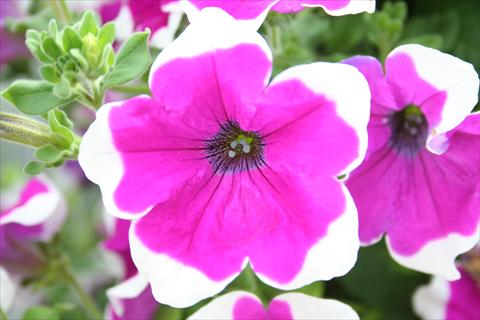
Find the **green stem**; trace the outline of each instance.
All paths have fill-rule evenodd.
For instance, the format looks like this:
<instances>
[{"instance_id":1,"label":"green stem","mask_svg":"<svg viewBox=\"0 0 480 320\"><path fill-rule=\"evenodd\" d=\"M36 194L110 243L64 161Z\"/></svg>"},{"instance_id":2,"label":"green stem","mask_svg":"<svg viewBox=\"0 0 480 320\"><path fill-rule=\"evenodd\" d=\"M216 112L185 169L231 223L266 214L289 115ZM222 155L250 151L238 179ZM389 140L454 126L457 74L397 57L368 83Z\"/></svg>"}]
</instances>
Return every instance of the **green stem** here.
<instances>
[{"instance_id":1,"label":"green stem","mask_svg":"<svg viewBox=\"0 0 480 320\"><path fill-rule=\"evenodd\" d=\"M51 132L50 128L43 124L22 116L0 112L0 138L6 140L34 147L40 147L47 144L52 144L56 146L61 146L65 145L65 141L60 137Z\"/></svg>"},{"instance_id":2,"label":"green stem","mask_svg":"<svg viewBox=\"0 0 480 320\"><path fill-rule=\"evenodd\" d=\"M49 2L55 16L58 20L67 23L70 21L70 13L66 4L64 0L50 0Z\"/></svg>"},{"instance_id":3,"label":"green stem","mask_svg":"<svg viewBox=\"0 0 480 320\"><path fill-rule=\"evenodd\" d=\"M6 314L3 310L4 309L0 308L0 320L8 320L8 318Z\"/></svg>"},{"instance_id":4,"label":"green stem","mask_svg":"<svg viewBox=\"0 0 480 320\"><path fill-rule=\"evenodd\" d=\"M101 312L96 305L94 301L86 292L81 286L76 279L72 273L65 267L64 274L64 279L78 295L88 313L95 319L102 319L103 317Z\"/></svg>"},{"instance_id":5,"label":"green stem","mask_svg":"<svg viewBox=\"0 0 480 320\"><path fill-rule=\"evenodd\" d=\"M71 20L71 15L69 9L65 0L58 0L59 4L60 4L60 8L61 8L66 19L66 22L70 22Z\"/></svg>"}]
</instances>

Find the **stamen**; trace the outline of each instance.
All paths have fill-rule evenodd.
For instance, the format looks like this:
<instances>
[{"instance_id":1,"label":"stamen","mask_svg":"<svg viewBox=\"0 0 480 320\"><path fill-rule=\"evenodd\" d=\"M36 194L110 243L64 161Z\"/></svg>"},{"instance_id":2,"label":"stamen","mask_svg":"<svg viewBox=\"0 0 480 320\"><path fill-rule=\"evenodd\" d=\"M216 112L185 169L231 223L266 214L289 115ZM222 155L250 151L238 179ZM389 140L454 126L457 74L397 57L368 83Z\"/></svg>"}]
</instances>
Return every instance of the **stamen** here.
<instances>
[{"instance_id":1,"label":"stamen","mask_svg":"<svg viewBox=\"0 0 480 320\"><path fill-rule=\"evenodd\" d=\"M206 156L213 168L215 173L223 174L226 172L238 172L258 168L258 163L265 163L263 152L264 145L262 135L257 132L251 132L242 130L236 121L229 120L221 125L218 133L205 141L205 148Z\"/></svg>"},{"instance_id":2,"label":"stamen","mask_svg":"<svg viewBox=\"0 0 480 320\"><path fill-rule=\"evenodd\" d=\"M389 142L390 146L399 153L411 157L416 155L425 146L428 134L428 123L420 108L414 105L409 105L401 110L393 113L385 119L390 127L391 131Z\"/></svg>"}]
</instances>

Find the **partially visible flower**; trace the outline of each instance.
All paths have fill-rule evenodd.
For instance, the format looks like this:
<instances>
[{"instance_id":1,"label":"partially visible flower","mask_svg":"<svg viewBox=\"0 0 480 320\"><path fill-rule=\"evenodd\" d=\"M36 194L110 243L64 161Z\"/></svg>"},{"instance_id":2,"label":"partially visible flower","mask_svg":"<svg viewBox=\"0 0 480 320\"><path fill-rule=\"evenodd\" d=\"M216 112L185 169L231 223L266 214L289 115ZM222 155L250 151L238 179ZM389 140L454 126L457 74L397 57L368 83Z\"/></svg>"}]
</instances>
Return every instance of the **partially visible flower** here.
<instances>
[{"instance_id":1,"label":"partially visible flower","mask_svg":"<svg viewBox=\"0 0 480 320\"><path fill-rule=\"evenodd\" d=\"M324 280L345 274L355 264L358 247L356 208L348 192L337 176L350 171L362 161L366 148L366 129L369 115L370 95L367 82L355 68L343 64L317 63L293 67L281 73L269 84L272 55L264 39L256 32L241 25L219 8L207 8L172 44L161 52L151 70L149 82L153 97L143 96L103 106L81 142L79 161L88 178L100 186L107 212L121 218L137 219L130 229L130 242L133 259L140 272L147 278L157 301L179 307L188 306L219 292L239 274L248 262L262 281L282 289L298 288L317 280Z\"/></svg>"},{"instance_id":2,"label":"partially visible flower","mask_svg":"<svg viewBox=\"0 0 480 320\"><path fill-rule=\"evenodd\" d=\"M379 61L371 57L354 57L344 62L355 66L367 77L372 93L372 115L368 126L369 144L365 160L351 175L346 183L352 194L359 211L359 232L361 242L368 245L377 242L385 234L389 250L395 260L403 265L423 272L441 275L451 280L457 279L459 275L454 263L455 257L473 247L479 240L480 184L480 113L470 114L478 99L479 78L472 65L445 53L418 45L403 45L391 52L385 61L385 76Z\"/></svg>"},{"instance_id":3,"label":"partially visible flower","mask_svg":"<svg viewBox=\"0 0 480 320\"><path fill-rule=\"evenodd\" d=\"M21 7L25 2L10 0L2 0L0 3L0 66L20 58L25 58L30 56L29 52L24 42L24 37L11 34L5 27L5 20L7 17L12 18L17 18L24 15L23 11Z\"/></svg>"},{"instance_id":4,"label":"partially visible flower","mask_svg":"<svg viewBox=\"0 0 480 320\"><path fill-rule=\"evenodd\" d=\"M31 269L38 266L39 258L32 243L39 241L49 241L62 225L65 217L65 205L63 199L57 189L43 178L33 178L24 186L20 195L14 204L7 208L1 208L0 215L0 264L13 273L28 273ZM5 197L4 192L1 196Z\"/></svg>"},{"instance_id":5,"label":"partially visible flower","mask_svg":"<svg viewBox=\"0 0 480 320\"><path fill-rule=\"evenodd\" d=\"M336 300L318 298L300 293L288 293L282 294L276 297L269 303L268 307L264 307L261 300L251 293L243 291L234 291L215 299L200 309L189 318L189 320L216 319L229 320L227 319L238 320L269 320L280 319L284 320L325 319L337 319L354 320L359 318L356 312L349 306Z\"/></svg>"},{"instance_id":6,"label":"partially visible flower","mask_svg":"<svg viewBox=\"0 0 480 320\"><path fill-rule=\"evenodd\" d=\"M90 8L95 8L99 13L104 23L112 21L115 23L117 38L121 41L126 40L133 32L144 31L148 27L152 32L150 44L155 47L159 48L163 48L169 44L173 39L181 20L183 14L183 10L180 4L180 0L95 0L93 1L82 1L72 2L72 5L78 10Z\"/></svg>"},{"instance_id":7,"label":"partially visible flower","mask_svg":"<svg viewBox=\"0 0 480 320\"><path fill-rule=\"evenodd\" d=\"M467 320L480 319L480 247L478 247L462 257L460 269L461 278L455 281L451 282L437 276L433 277L430 284L423 286L416 290L413 297L413 308L417 315L426 320L432 319L441 320Z\"/></svg>"},{"instance_id":8,"label":"partially visible flower","mask_svg":"<svg viewBox=\"0 0 480 320\"><path fill-rule=\"evenodd\" d=\"M183 0L185 11L191 22L195 17L199 11L207 7L217 7L225 11L237 19L251 26L257 30L264 20L270 9L282 13L292 13L300 11L307 7L321 7L329 14L335 16L365 12L373 13L375 9L375 0L237 0L233 1L217 0Z\"/></svg>"},{"instance_id":9,"label":"partially visible flower","mask_svg":"<svg viewBox=\"0 0 480 320\"><path fill-rule=\"evenodd\" d=\"M123 279L121 283L107 290L107 296L110 302L107 306L105 318L112 320L129 319L137 319L148 320L153 319L155 312L159 305L154 299L147 281L143 276L139 274L131 258L128 240L128 230L130 225L130 221L118 219L115 219L113 223L113 229L110 235L104 242L104 248L118 255L123 263Z\"/></svg>"}]
</instances>

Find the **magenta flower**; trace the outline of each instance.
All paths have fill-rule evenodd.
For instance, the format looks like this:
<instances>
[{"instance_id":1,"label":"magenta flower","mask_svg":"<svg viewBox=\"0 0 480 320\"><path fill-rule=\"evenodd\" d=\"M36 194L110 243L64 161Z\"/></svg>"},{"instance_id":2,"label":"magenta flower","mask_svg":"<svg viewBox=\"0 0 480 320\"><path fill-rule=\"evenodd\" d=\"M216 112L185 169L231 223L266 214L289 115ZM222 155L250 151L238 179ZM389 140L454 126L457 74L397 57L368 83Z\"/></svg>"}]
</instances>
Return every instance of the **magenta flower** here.
<instances>
[{"instance_id":1,"label":"magenta flower","mask_svg":"<svg viewBox=\"0 0 480 320\"><path fill-rule=\"evenodd\" d=\"M359 233L361 242L368 245L376 242L385 234L389 250L395 260L405 266L424 272L441 275L451 280L460 276L453 263L457 255L470 249L479 239L479 227L480 135L479 113L468 115L477 102L479 81L476 73L472 66L450 55L418 45L404 45L395 49L386 59L384 76L381 64L372 57L354 57L345 62L357 67L367 77L372 93L372 116L368 127L369 145L365 161L351 175L346 183L353 196L359 211Z\"/></svg>"},{"instance_id":2,"label":"magenta flower","mask_svg":"<svg viewBox=\"0 0 480 320\"><path fill-rule=\"evenodd\" d=\"M300 11L307 7L321 7L329 14L335 16L365 12L373 13L375 9L375 0L237 0L233 1L217 0L184 0L183 2L185 11L190 20L195 19L195 15L202 9L208 7L217 7L225 11L234 17L257 29L259 28L269 11L272 10L282 13L292 13Z\"/></svg>"},{"instance_id":3,"label":"magenta flower","mask_svg":"<svg viewBox=\"0 0 480 320\"><path fill-rule=\"evenodd\" d=\"M86 2L78 1L70 4L78 10L93 8L98 10L104 23L111 21L115 22L117 38L122 41L127 39L133 32L144 31L148 27L152 32L150 44L159 48L163 48L171 42L180 23L183 13L179 0L106 0L102 1L90 1Z\"/></svg>"},{"instance_id":4,"label":"magenta flower","mask_svg":"<svg viewBox=\"0 0 480 320\"><path fill-rule=\"evenodd\" d=\"M88 178L100 186L107 211L118 217L138 219L130 229L130 242L134 263L149 282L158 302L184 308L219 292L239 274L248 262L263 281L278 288L290 289L345 274L354 264L358 247L356 208L347 190L336 177L353 169L361 162L365 152L370 95L365 78L354 68L345 64L317 63L293 67L280 74L267 86L271 70L271 53L264 39L256 32L244 27L219 8L207 8L171 45L161 52L152 67L149 82L153 97L143 96L103 106L84 137L80 148L79 161Z\"/></svg>"},{"instance_id":5,"label":"magenta flower","mask_svg":"<svg viewBox=\"0 0 480 320\"><path fill-rule=\"evenodd\" d=\"M358 315L352 308L345 304L335 300L318 298L299 293L285 293L274 298L269 304L267 308L264 307L261 300L251 293L242 291L234 291L215 299L200 309L189 318L189 320L202 319L216 319L249 320L253 319L260 320L281 319L285 320L302 319L339 319L352 320L359 319Z\"/></svg>"},{"instance_id":6,"label":"magenta flower","mask_svg":"<svg viewBox=\"0 0 480 320\"><path fill-rule=\"evenodd\" d=\"M461 269L460 271L461 277L458 281L449 282L441 277L435 276L429 284L421 287L416 291L413 297L413 306L415 313L425 320L431 319L446 320L465 320L480 319L480 284L476 282L468 273Z\"/></svg>"},{"instance_id":7,"label":"magenta flower","mask_svg":"<svg viewBox=\"0 0 480 320\"><path fill-rule=\"evenodd\" d=\"M107 296L110 302L107 306L105 318L113 320L130 319L153 319L156 310L159 305L153 298L151 291L145 278L139 274L131 258L128 240L128 231L131 221L116 219L113 224L113 229L110 235L104 242L104 247L108 250L118 255L122 262L123 272L123 281L117 285L107 290Z\"/></svg>"},{"instance_id":8,"label":"magenta flower","mask_svg":"<svg viewBox=\"0 0 480 320\"><path fill-rule=\"evenodd\" d=\"M43 179L33 178L24 187L19 197L13 205L0 211L0 265L15 273L27 273L37 266L40 261L33 245L33 242L40 241L48 241L60 228L65 218L65 205L60 194L52 184ZM2 193L2 197L8 197L8 195ZM8 199L2 199L2 201L8 202Z\"/></svg>"},{"instance_id":9,"label":"magenta flower","mask_svg":"<svg viewBox=\"0 0 480 320\"><path fill-rule=\"evenodd\" d=\"M5 27L5 22L6 18L18 18L24 16L23 9L24 4L22 2L10 0L2 0L0 3L0 65L5 64L17 59L26 58L30 57L29 52L24 42L24 37L11 34Z\"/></svg>"}]
</instances>

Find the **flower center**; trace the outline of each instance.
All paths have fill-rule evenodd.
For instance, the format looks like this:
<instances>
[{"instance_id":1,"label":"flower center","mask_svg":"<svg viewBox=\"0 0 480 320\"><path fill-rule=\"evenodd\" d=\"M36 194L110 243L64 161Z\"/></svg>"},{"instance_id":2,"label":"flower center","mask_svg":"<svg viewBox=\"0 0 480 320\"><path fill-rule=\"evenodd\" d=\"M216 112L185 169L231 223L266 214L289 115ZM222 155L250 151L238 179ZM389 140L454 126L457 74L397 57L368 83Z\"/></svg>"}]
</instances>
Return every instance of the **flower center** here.
<instances>
[{"instance_id":1,"label":"flower center","mask_svg":"<svg viewBox=\"0 0 480 320\"><path fill-rule=\"evenodd\" d=\"M206 157L212 165L214 173L221 172L219 173L242 171L260 167L265 164L263 152L264 147L263 138L259 132L246 131L242 130L237 121L230 120L220 125L220 131L211 138L205 141L205 147Z\"/></svg>"},{"instance_id":2,"label":"flower center","mask_svg":"<svg viewBox=\"0 0 480 320\"><path fill-rule=\"evenodd\" d=\"M409 105L401 110L393 113L387 118L391 133L389 141L390 146L395 149L399 153L411 156L415 156L425 145L428 134L428 123L426 118L419 108L414 105Z\"/></svg>"}]
</instances>

